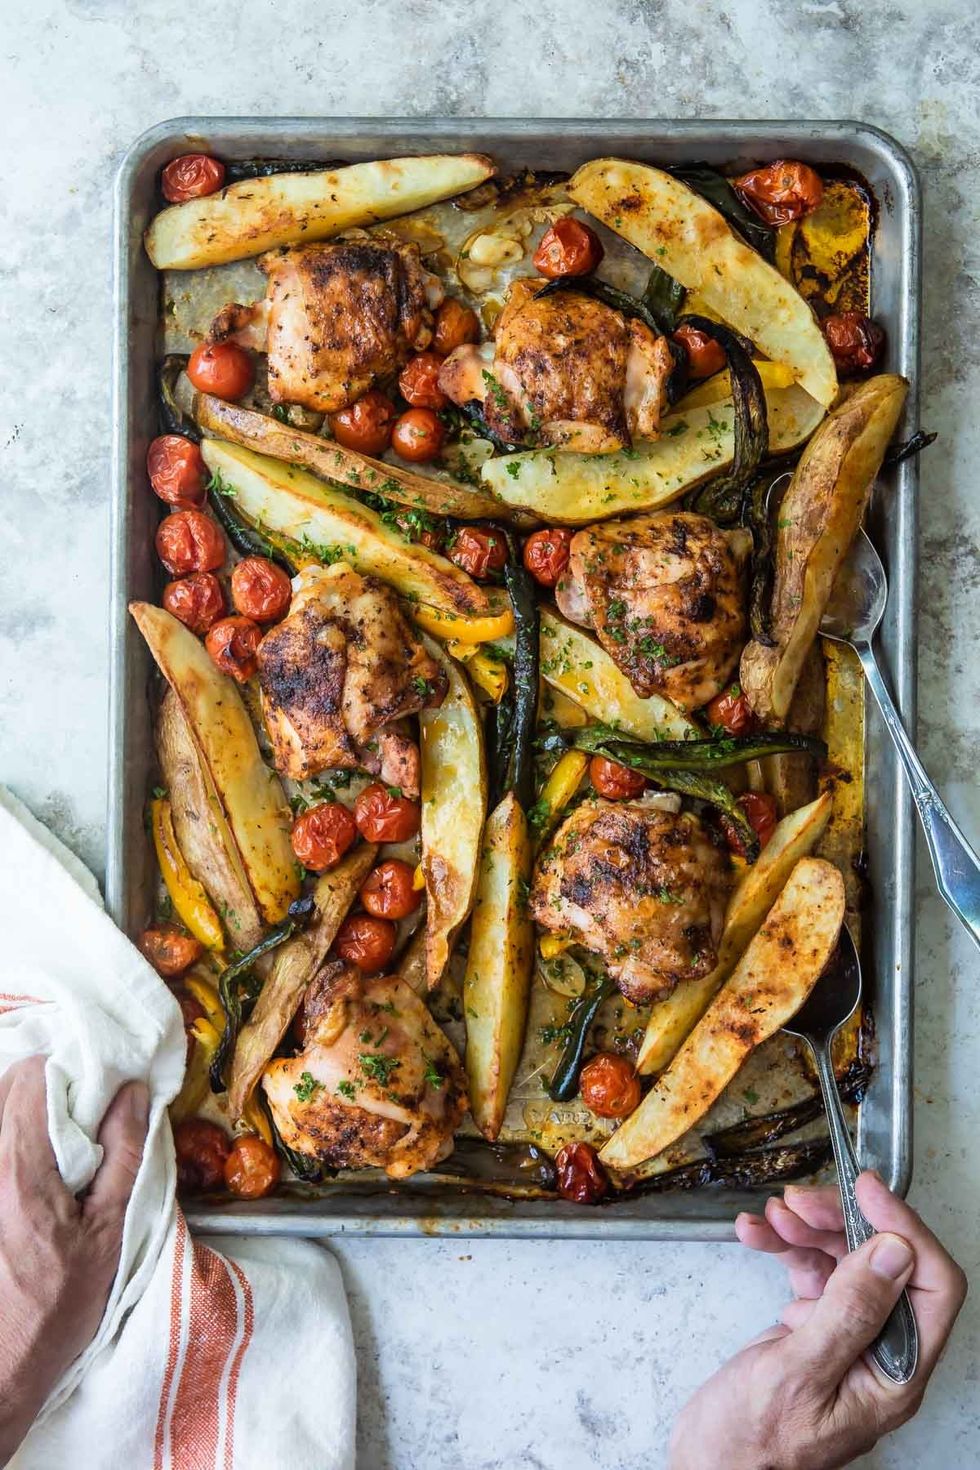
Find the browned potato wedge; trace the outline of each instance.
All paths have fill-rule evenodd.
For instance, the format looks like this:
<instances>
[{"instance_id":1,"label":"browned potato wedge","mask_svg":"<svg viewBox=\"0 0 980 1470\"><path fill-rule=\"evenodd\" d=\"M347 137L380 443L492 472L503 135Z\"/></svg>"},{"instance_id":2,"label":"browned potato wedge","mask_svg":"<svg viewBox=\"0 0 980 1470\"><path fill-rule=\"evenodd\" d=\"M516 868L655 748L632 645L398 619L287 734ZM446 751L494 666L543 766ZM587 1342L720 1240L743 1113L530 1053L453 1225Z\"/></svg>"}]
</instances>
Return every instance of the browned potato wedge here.
<instances>
[{"instance_id":1,"label":"browned potato wedge","mask_svg":"<svg viewBox=\"0 0 980 1470\"><path fill-rule=\"evenodd\" d=\"M742 653L739 678L755 713L769 725L780 726L785 722L804 662L816 636L838 572L861 523L874 481L901 414L908 384L898 375L879 375L859 385L821 424L803 453L781 505L777 531L771 623L774 648L752 641Z\"/></svg>"}]
</instances>

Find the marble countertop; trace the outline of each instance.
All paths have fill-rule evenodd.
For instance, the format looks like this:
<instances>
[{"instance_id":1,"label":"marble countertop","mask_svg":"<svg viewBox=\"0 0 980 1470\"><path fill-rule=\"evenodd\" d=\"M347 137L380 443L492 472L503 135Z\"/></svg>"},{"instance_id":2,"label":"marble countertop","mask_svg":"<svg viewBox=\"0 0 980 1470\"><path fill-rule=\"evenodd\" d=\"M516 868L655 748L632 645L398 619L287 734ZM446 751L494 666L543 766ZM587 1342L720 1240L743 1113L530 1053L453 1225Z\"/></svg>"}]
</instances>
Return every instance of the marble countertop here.
<instances>
[{"instance_id":1,"label":"marble countertop","mask_svg":"<svg viewBox=\"0 0 980 1470\"><path fill-rule=\"evenodd\" d=\"M969 0L546 0L530 8L513 0L363 0L316 9L299 0L189 8L167 0L15 0L0 30L0 133L4 137L0 287L0 480L5 514L0 569L0 776L100 874L104 864L111 187L118 160L137 133L165 117L192 113L765 117L861 118L891 131L911 152L925 181L925 297L922 421L941 436L922 464L919 737L924 758L969 833L980 842L980 669L974 661L980 625L980 500L975 486L980 447L980 113L980 14ZM775 1318L785 1294L779 1267L729 1246L364 1240L337 1245L350 1293L360 1357L361 1470L635 1470L663 1463L671 1418L682 1400L721 1359ZM938 900L921 854L917 890L915 1201L971 1274L980 1266L978 954ZM861 1463L873 1467L980 1466L980 1304L969 1302L919 1418Z\"/></svg>"}]
</instances>

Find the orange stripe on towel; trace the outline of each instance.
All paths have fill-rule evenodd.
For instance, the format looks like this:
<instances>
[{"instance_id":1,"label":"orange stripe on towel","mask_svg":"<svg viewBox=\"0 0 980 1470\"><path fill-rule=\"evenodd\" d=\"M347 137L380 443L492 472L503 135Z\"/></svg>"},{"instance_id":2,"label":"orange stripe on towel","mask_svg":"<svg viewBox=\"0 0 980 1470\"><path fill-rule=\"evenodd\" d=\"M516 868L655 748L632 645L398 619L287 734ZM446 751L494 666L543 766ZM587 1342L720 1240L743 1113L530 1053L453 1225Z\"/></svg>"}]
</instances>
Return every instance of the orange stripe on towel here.
<instances>
[{"instance_id":1,"label":"orange stripe on towel","mask_svg":"<svg viewBox=\"0 0 980 1470\"><path fill-rule=\"evenodd\" d=\"M190 1307L187 1347L171 1415L170 1432L172 1470L203 1470L216 1464L219 1436L221 1383L238 1335L239 1311L237 1293L226 1262L206 1246L193 1241Z\"/></svg>"},{"instance_id":2,"label":"orange stripe on towel","mask_svg":"<svg viewBox=\"0 0 980 1470\"><path fill-rule=\"evenodd\" d=\"M244 1305L244 1323L242 1335L233 1360L228 1386L227 1421L223 1470L232 1470L233 1464L235 1414L238 1382L243 1359L251 1341L254 1324L254 1312L252 1292L247 1278L235 1261L229 1259L228 1263L238 1282Z\"/></svg>"},{"instance_id":3,"label":"orange stripe on towel","mask_svg":"<svg viewBox=\"0 0 980 1470\"><path fill-rule=\"evenodd\" d=\"M178 1209L171 1281L170 1316L168 1352L161 1391L154 1445L154 1470L164 1470L164 1450L170 1398L178 1356L181 1332L182 1283L184 1259L187 1243L187 1229L183 1214Z\"/></svg>"}]
</instances>

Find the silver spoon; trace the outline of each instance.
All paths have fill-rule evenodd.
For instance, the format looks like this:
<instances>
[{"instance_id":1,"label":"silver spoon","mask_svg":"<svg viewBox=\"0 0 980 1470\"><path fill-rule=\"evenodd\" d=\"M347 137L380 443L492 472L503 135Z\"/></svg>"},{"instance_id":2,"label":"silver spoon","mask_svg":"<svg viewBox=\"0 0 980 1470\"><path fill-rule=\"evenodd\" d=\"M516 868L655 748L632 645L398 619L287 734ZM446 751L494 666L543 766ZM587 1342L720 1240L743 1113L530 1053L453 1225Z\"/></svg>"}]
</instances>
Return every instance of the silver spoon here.
<instances>
[{"instance_id":1,"label":"silver spoon","mask_svg":"<svg viewBox=\"0 0 980 1470\"><path fill-rule=\"evenodd\" d=\"M887 598L887 580L882 562L866 533L859 531L846 563L841 569L820 626L820 634L853 647L861 662L864 674L903 764L924 832L941 895L980 946L980 860L966 841L927 774L903 726L875 658L871 642L882 618Z\"/></svg>"},{"instance_id":2,"label":"silver spoon","mask_svg":"<svg viewBox=\"0 0 980 1470\"><path fill-rule=\"evenodd\" d=\"M848 1249L852 1252L877 1233L861 1212L856 1198L855 1185L860 1169L843 1114L831 1058L831 1044L836 1033L854 1012L861 995L861 969L853 940L846 927L842 929L838 948L803 1006L784 1031L807 1042L814 1060L822 1092L836 1166ZM918 1354L918 1333L907 1292L903 1292L870 1352L876 1364L890 1380L901 1385L910 1381L915 1371Z\"/></svg>"}]
</instances>

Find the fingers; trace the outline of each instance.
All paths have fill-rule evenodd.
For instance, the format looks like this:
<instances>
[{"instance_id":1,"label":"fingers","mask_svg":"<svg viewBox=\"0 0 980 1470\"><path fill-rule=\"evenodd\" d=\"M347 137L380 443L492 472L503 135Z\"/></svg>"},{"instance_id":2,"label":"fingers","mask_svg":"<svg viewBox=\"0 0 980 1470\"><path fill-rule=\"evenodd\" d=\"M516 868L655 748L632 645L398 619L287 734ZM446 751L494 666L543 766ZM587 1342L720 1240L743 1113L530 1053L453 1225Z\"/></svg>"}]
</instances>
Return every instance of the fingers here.
<instances>
[{"instance_id":1,"label":"fingers","mask_svg":"<svg viewBox=\"0 0 980 1470\"><path fill-rule=\"evenodd\" d=\"M817 1228L808 1223L778 1198L770 1198L766 1204L766 1219L777 1235L789 1245L822 1251L834 1260L838 1260L848 1251L843 1231L838 1232Z\"/></svg>"},{"instance_id":2,"label":"fingers","mask_svg":"<svg viewBox=\"0 0 980 1470\"><path fill-rule=\"evenodd\" d=\"M823 1187L810 1187L795 1185L787 1185L784 1191L783 1202L787 1208L815 1230L843 1233L844 1225L839 1189L836 1185Z\"/></svg>"},{"instance_id":3,"label":"fingers","mask_svg":"<svg viewBox=\"0 0 980 1470\"><path fill-rule=\"evenodd\" d=\"M780 1314L781 1321L787 1329L795 1331L804 1325L809 1319L817 1302L813 1299L800 1299L787 1303Z\"/></svg>"},{"instance_id":4,"label":"fingers","mask_svg":"<svg viewBox=\"0 0 980 1470\"><path fill-rule=\"evenodd\" d=\"M111 1227L121 1226L141 1161L148 1123L149 1095L143 1082L130 1082L120 1089L106 1113L97 1138L104 1150L104 1158L90 1188L84 1204L84 1215L87 1220L95 1219Z\"/></svg>"},{"instance_id":5,"label":"fingers","mask_svg":"<svg viewBox=\"0 0 980 1470\"><path fill-rule=\"evenodd\" d=\"M782 1323L776 1323L761 1332L746 1344L744 1351L768 1342L779 1340L789 1335L790 1328Z\"/></svg>"},{"instance_id":6,"label":"fingers","mask_svg":"<svg viewBox=\"0 0 980 1470\"><path fill-rule=\"evenodd\" d=\"M752 1249L765 1253L778 1255L787 1269L791 1288L797 1297L812 1298L820 1296L827 1281L835 1268L836 1258L817 1248L791 1246L766 1219L745 1213L738 1216L735 1223L736 1233L741 1243Z\"/></svg>"},{"instance_id":7,"label":"fingers","mask_svg":"<svg viewBox=\"0 0 980 1470\"><path fill-rule=\"evenodd\" d=\"M71 1199L62 1182L48 1132L46 1077L46 1057L33 1056L14 1063L0 1079L0 1149L4 1162L4 1172L16 1179L22 1188L41 1195L50 1202L62 1196Z\"/></svg>"}]
</instances>

